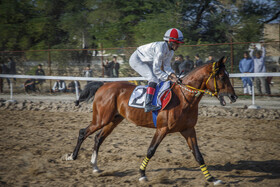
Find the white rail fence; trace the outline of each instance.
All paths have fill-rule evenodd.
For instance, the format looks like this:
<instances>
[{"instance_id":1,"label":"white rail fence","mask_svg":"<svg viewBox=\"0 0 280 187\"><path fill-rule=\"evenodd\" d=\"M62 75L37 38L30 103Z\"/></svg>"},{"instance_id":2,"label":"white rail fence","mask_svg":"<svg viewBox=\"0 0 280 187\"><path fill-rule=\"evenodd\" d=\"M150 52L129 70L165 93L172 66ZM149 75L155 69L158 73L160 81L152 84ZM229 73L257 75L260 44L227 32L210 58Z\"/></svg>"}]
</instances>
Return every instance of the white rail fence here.
<instances>
[{"instance_id":1,"label":"white rail fence","mask_svg":"<svg viewBox=\"0 0 280 187\"><path fill-rule=\"evenodd\" d=\"M36 79L55 80L70 80L75 81L76 99L80 98L79 97L79 93L77 81L107 81L111 82L116 81L133 81L146 80L142 77L131 77L111 78L97 78L91 77L93 78L85 77L78 77L58 76L42 76L22 75L21 75L1 74L0 73L0 77L5 78L10 78L29 79ZM278 73L237 73L229 74L229 77L232 78L251 77L251 78L256 77L280 77L280 73L276 72ZM252 94L252 105L248 107L254 109L256 109L260 107L255 105L255 100L254 85L253 83ZM10 82L10 100L8 101L13 101L13 85L11 80Z\"/></svg>"},{"instance_id":2,"label":"white rail fence","mask_svg":"<svg viewBox=\"0 0 280 187\"><path fill-rule=\"evenodd\" d=\"M112 78L97 78L91 77L93 78L85 77L78 77L60 76L42 76L24 75L18 75L4 74L0 74L0 77L5 78L10 78L29 79L35 79L54 80L70 80L75 81L75 85L76 97L77 101L79 97L79 91L77 81L107 81L111 82L116 81L125 81L142 80L146 80L142 77L130 77ZM10 83L10 100L8 101L14 101L13 98L13 85L11 80Z\"/></svg>"}]
</instances>

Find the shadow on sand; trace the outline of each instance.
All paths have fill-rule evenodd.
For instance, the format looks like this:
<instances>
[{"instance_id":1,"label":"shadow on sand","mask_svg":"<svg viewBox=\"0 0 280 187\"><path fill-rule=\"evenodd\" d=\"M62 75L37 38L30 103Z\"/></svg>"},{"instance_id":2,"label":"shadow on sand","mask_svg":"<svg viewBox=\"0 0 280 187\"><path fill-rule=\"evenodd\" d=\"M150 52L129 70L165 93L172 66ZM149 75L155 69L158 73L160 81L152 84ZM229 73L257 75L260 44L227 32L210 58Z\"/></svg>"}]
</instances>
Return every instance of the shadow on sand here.
<instances>
[{"instance_id":1,"label":"shadow on sand","mask_svg":"<svg viewBox=\"0 0 280 187\"><path fill-rule=\"evenodd\" d=\"M241 179L247 178L251 179L248 181L255 183L262 181L266 179L279 179L280 177L280 160L255 161L246 161L240 160L242 161L238 161L236 164L228 163L224 164L226 165L208 165L209 172L210 171L223 171L227 172L234 171L234 174L226 175L223 177L234 178L237 180L228 183L234 184L232 183L238 183L243 180ZM183 167L179 167L177 168L167 168L153 169L149 171L151 172L155 172L164 171L168 172L173 170L176 171L182 170L183 171L200 171L199 167L195 167L187 168ZM165 181L161 181L161 183L170 184L170 183L182 180L193 179L191 178L179 178L171 180L169 179L165 179ZM245 175L241 173L246 170L252 171L258 173L257 175ZM259 173L263 173L263 175L261 174Z\"/></svg>"},{"instance_id":2,"label":"shadow on sand","mask_svg":"<svg viewBox=\"0 0 280 187\"><path fill-rule=\"evenodd\" d=\"M265 179L279 179L280 177L280 160L276 160L258 161L246 161L243 160L239 161L235 164L229 163L224 164L226 165L215 165L209 166L209 170L231 171L235 170L235 174L227 175L224 177L235 178L253 178L249 181L252 182L257 182L261 181ZM250 175L251 176L245 176L241 174L243 170L248 170L259 173L263 173L263 175L258 175L254 176Z\"/></svg>"}]
</instances>

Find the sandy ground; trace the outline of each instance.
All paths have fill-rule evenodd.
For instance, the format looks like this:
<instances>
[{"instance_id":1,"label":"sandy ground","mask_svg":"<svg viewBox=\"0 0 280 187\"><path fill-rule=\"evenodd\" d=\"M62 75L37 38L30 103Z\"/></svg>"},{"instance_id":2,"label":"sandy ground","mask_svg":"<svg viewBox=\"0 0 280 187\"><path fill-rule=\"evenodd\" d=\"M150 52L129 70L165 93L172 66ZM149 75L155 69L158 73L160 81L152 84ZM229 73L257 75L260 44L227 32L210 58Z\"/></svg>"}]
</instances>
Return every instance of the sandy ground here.
<instances>
[{"instance_id":1,"label":"sandy ground","mask_svg":"<svg viewBox=\"0 0 280 187\"><path fill-rule=\"evenodd\" d=\"M90 162L94 139L94 135L90 136L83 144L77 161L62 161L61 156L72 151L75 146L79 129L85 127L90 123L92 114L83 112L67 112L0 110L0 145L1 149L0 176L0 186L204 186L213 185L206 182L184 139L177 133L168 135L162 142L147 168L148 183L144 185L138 182L139 175L138 171L152 137L155 130L135 126L124 120L105 141L99 150L99 168L104 171L98 174L93 174ZM264 119L243 119L235 117L210 117L200 116L196 129L201 151L212 175L225 182L224 186L280 186L280 138L279 134L280 126L279 119L272 120Z\"/></svg>"}]
</instances>

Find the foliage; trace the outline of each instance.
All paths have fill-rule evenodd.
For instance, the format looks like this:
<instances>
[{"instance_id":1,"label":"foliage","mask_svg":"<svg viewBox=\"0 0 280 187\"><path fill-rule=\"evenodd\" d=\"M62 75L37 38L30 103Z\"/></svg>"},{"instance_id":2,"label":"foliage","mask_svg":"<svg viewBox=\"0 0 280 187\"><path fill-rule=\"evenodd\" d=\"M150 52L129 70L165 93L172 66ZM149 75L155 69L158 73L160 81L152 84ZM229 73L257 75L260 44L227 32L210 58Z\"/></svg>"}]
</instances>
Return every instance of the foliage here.
<instances>
[{"instance_id":1,"label":"foliage","mask_svg":"<svg viewBox=\"0 0 280 187\"><path fill-rule=\"evenodd\" d=\"M0 50L58 49L69 48L98 48L102 42L103 47L114 47L137 46L150 42L162 40L163 35L166 30L172 27L180 28L184 35L187 44L211 43L218 43L229 42L232 36L234 41L258 41L262 36L262 32L263 24L268 21L279 20L279 12L280 2L276 0L254 1L256 0L191 0L187 1L181 0L163 0L161 1L151 0L52 0L1 0L0 5ZM205 48L201 52L209 50ZM84 54L77 54L78 57Z\"/></svg>"}]
</instances>

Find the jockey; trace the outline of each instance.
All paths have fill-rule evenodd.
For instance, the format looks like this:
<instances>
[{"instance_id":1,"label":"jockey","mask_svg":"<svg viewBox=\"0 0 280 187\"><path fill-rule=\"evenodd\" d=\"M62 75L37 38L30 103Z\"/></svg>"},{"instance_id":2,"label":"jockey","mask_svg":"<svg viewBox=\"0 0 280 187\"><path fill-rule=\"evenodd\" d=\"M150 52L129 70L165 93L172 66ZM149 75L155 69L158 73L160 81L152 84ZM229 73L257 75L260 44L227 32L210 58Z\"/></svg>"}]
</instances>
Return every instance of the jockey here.
<instances>
[{"instance_id":1,"label":"jockey","mask_svg":"<svg viewBox=\"0 0 280 187\"><path fill-rule=\"evenodd\" d=\"M183 35L181 31L175 28L172 28L167 31L163 37L164 41L159 42L155 42L140 46L131 56L129 60L129 63L132 68L142 76L148 80L148 86L146 95L145 106L145 112L147 112L160 109L160 106L156 106L152 105L152 102L155 91L156 86L158 82L169 80L177 83L178 79L175 74L173 69L171 67L171 60L174 54L174 51L178 48L180 43L184 43L183 40Z\"/></svg>"}]
</instances>

